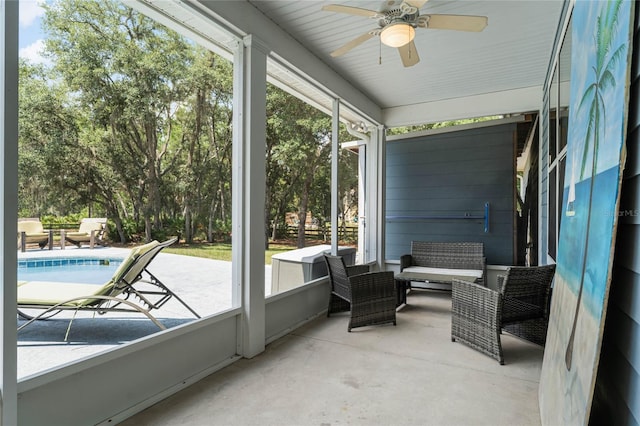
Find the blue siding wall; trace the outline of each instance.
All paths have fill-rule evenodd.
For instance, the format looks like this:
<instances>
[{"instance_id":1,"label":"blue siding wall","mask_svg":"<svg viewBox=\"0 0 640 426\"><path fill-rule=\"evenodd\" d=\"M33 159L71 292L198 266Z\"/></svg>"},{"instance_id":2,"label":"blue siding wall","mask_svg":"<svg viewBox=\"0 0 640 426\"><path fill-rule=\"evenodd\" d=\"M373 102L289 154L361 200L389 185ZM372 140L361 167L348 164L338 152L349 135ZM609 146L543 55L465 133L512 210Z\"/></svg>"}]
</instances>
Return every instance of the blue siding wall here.
<instances>
[{"instance_id":1,"label":"blue siding wall","mask_svg":"<svg viewBox=\"0 0 640 426\"><path fill-rule=\"evenodd\" d=\"M631 83L627 142L627 159L622 186L620 212L612 280L601 355L592 409L591 424L640 425L640 145L640 72L639 67L640 29L638 23L638 13L640 9L636 6L636 23L633 45L632 79Z\"/></svg>"},{"instance_id":2,"label":"blue siding wall","mask_svg":"<svg viewBox=\"0 0 640 426\"><path fill-rule=\"evenodd\" d=\"M515 260L514 246L515 236L515 160L514 153L516 126L513 122L499 125L456 131L388 142L386 157L386 257L390 260L399 259L401 255L409 252L411 240L436 241L478 241L484 243L488 264L513 264ZM446 217L484 216L484 204L490 202L490 231L484 233L484 219L440 219Z\"/></svg>"}]
</instances>

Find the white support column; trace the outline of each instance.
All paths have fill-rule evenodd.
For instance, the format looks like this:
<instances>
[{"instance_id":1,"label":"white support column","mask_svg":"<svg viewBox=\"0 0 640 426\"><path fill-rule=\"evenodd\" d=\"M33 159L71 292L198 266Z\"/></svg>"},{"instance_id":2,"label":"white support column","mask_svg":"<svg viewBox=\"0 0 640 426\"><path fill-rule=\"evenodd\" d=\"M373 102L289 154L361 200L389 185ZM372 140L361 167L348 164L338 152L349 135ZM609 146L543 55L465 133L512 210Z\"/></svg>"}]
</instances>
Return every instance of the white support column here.
<instances>
[{"instance_id":1,"label":"white support column","mask_svg":"<svg viewBox=\"0 0 640 426\"><path fill-rule=\"evenodd\" d=\"M366 232L367 225L368 203L366 187L367 189L367 177L366 172L367 168L366 164L368 155L367 151L369 145L367 141L361 140L358 144L358 247L356 263L365 263L367 259L366 253L367 251L367 242L368 236Z\"/></svg>"},{"instance_id":2,"label":"white support column","mask_svg":"<svg viewBox=\"0 0 640 426\"><path fill-rule=\"evenodd\" d=\"M338 175L339 151L339 132L340 102L338 98L333 100L332 130L331 181L331 255L338 255L338 204L339 200Z\"/></svg>"},{"instance_id":3,"label":"white support column","mask_svg":"<svg viewBox=\"0 0 640 426\"><path fill-rule=\"evenodd\" d=\"M234 60L233 174L232 189L233 200L232 213L233 228L232 237L233 268L232 273L234 305L241 301L243 312L240 328L241 334L239 345L239 353L245 357L250 358L264 351L265 345L265 266L264 261L265 239L264 219L266 180L265 158L266 142L266 62L269 49L255 37L247 36L237 51Z\"/></svg>"},{"instance_id":4,"label":"white support column","mask_svg":"<svg viewBox=\"0 0 640 426\"><path fill-rule=\"evenodd\" d=\"M385 244L386 236L386 136L384 126L381 125L376 128L377 138L377 166L378 170L377 183L377 192L378 196L376 204L377 225L375 229L376 235L376 259L381 268L384 269L386 258Z\"/></svg>"},{"instance_id":5,"label":"white support column","mask_svg":"<svg viewBox=\"0 0 640 426\"><path fill-rule=\"evenodd\" d=\"M365 215L367 219L365 230L366 234L365 241L365 262L375 262L380 268L384 268L385 258L384 242L385 230L385 154L386 150L384 126L377 126L370 128L370 140L367 147L366 164L366 188L367 198Z\"/></svg>"},{"instance_id":6,"label":"white support column","mask_svg":"<svg viewBox=\"0 0 640 426\"><path fill-rule=\"evenodd\" d=\"M0 212L2 227L0 227L0 259L2 259L2 272L0 276L0 287L2 291L0 308L2 313L2 335L0 385L1 396L0 407L0 421L2 425L17 425L17 322L16 311L17 253L16 246L17 224L17 199L18 177L17 167L18 149L18 1L2 1L0 5L0 56L2 60L0 67L0 94L2 100L0 104L0 162L2 169L0 176L0 185L2 192Z\"/></svg>"}]
</instances>

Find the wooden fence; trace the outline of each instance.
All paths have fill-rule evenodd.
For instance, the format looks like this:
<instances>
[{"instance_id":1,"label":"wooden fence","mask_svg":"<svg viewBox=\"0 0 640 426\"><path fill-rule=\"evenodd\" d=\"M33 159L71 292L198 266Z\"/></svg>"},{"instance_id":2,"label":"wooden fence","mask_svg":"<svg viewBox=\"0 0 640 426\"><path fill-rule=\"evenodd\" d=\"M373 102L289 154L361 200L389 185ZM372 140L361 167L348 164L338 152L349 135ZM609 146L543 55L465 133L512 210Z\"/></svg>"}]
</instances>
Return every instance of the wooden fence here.
<instances>
[{"instance_id":1,"label":"wooden fence","mask_svg":"<svg viewBox=\"0 0 640 426\"><path fill-rule=\"evenodd\" d=\"M330 228L308 227L305 230L305 238L321 240L329 240L331 236L331 232ZM353 226L347 226L346 228L338 227L338 240L357 240L358 234L358 228ZM297 226L288 226L286 232L288 238L297 238L298 232Z\"/></svg>"}]
</instances>

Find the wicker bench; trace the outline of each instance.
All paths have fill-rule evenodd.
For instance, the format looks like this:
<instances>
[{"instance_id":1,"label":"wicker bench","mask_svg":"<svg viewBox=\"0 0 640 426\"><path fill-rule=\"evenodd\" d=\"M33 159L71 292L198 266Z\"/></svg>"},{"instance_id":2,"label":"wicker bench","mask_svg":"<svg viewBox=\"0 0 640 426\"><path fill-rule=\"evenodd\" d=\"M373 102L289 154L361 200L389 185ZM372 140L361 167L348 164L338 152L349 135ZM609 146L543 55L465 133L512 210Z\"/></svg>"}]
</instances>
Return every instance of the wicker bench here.
<instances>
[{"instance_id":1,"label":"wicker bench","mask_svg":"<svg viewBox=\"0 0 640 426\"><path fill-rule=\"evenodd\" d=\"M472 281L485 286L486 266L483 243L473 242L435 242L411 241L411 254L401 255L400 274L396 275L396 280L413 281L421 281L426 283L451 284L454 279Z\"/></svg>"}]
</instances>

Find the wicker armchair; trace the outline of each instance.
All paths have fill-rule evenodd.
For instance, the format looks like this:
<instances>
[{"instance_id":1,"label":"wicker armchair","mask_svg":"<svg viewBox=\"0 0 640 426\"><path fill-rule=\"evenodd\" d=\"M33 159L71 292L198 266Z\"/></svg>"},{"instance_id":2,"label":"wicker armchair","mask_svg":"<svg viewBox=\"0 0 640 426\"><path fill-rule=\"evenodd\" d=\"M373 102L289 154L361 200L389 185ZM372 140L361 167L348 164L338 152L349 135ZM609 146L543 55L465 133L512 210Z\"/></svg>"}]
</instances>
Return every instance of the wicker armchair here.
<instances>
[{"instance_id":1,"label":"wicker armchair","mask_svg":"<svg viewBox=\"0 0 640 426\"><path fill-rule=\"evenodd\" d=\"M327 265L331 282L331 292L327 316L334 312L351 310L351 316L348 328L349 333L353 328L391 322L396 326L396 293L394 276L393 272L368 272L369 268L367 265L360 265L346 266L342 257L338 256L324 255Z\"/></svg>"},{"instance_id":2,"label":"wicker armchair","mask_svg":"<svg viewBox=\"0 0 640 426\"><path fill-rule=\"evenodd\" d=\"M452 293L452 322L451 337L452 341L460 341L498 360L500 364L504 364L500 335L503 329L517 336L541 345L545 344L548 323L551 286L555 271L555 265L532 267L510 267L505 276L498 279L498 291L469 282L458 280L453 280Z\"/></svg>"}]
</instances>

